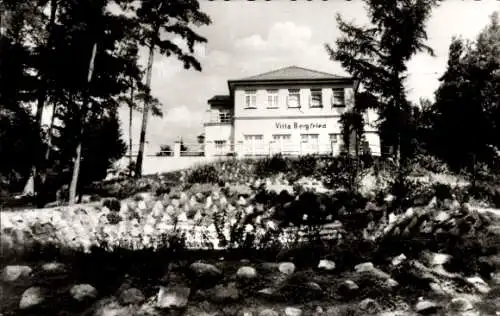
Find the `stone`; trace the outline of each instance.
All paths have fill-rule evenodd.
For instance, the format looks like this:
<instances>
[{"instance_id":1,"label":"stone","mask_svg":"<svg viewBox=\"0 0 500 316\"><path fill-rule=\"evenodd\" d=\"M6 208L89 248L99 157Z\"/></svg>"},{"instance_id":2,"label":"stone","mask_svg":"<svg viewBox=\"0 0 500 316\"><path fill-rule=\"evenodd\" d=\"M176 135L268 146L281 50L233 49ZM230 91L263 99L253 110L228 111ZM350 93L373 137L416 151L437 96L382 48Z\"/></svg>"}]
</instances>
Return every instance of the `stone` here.
<instances>
[{"instance_id":1,"label":"stone","mask_svg":"<svg viewBox=\"0 0 500 316\"><path fill-rule=\"evenodd\" d=\"M166 287L161 286L157 298L156 307L161 309L178 308L184 308L188 303L188 299L191 291L190 288L182 286L175 286L166 288Z\"/></svg>"},{"instance_id":2,"label":"stone","mask_svg":"<svg viewBox=\"0 0 500 316\"><path fill-rule=\"evenodd\" d=\"M201 278L213 278L222 276L222 272L216 266L209 264L201 262L195 262L190 265L189 269L196 277Z\"/></svg>"},{"instance_id":3,"label":"stone","mask_svg":"<svg viewBox=\"0 0 500 316\"><path fill-rule=\"evenodd\" d=\"M336 266L334 261L323 259L322 261L321 259L318 265L318 268L321 269L328 271L332 271L334 270Z\"/></svg>"},{"instance_id":4,"label":"stone","mask_svg":"<svg viewBox=\"0 0 500 316\"><path fill-rule=\"evenodd\" d=\"M98 293L97 291L92 285L88 284L79 284L71 287L69 291L71 295L75 300L80 302L88 300L95 299L96 298Z\"/></svg>"},{"instance_id":5,"label":"stone","mask_svg":"<svg viewBox=\"0 0 500 316\"><path fill-rule=\"evenodd\" d=\"M448 305L448 309L455 312L464 312L469 311L474 309L474 307L472 303L467 299L463 297L456 297L452 299Z\"/></svg>"},{"instance_id":6,"label":"stone","mask_svg":"<svg viewBox=\"0 0 500 316\"><path fill-rule=\"evenodd\" d=\"M340 286L343 291L351 292L354 291L359 290L359 287L354 281L350 280L345 280Z\"/></svg>"},{"instance_id":7,"label":"stone","mask_svg":"<svg viewBox=\"0 0 500 316\"><path fill-rule=\"evenodd\" d=\"M428 313L435 313L439 308L439 306L434 302L428 300L420 299L416 304L414 308L416 312L421 313L427 314Z\"/></svg>"},{"instance_id":8,"label":"stone","mask_svg":"<svg viewBox=\"0 0 500 316\"><path fill-rule=\"evenodd\" d=\"M369 262L367 262L359 264L354 267L356 272L360 273L365 272L373 271L374 270L374 266L373 263Z\"/></svg>"},{"instance_id":9,"label":"stone","mask_svg":"<svg viewBox=\"0 0 500 316\"><path fill-rule=\"evenodd\" d=\"M180 222L184 222L188 221L188 220L187 216L185 212L181 212L177 217L177 220Z\"/></svg>"},{"instance_id":10,"label":"stone","mask_svg":"<svg viewBox=\"0 0 500 316\"><path fill-rule=\"evenodd\" d=\"M241 279L254 279L257 275L256 269L252 267L248 266L241 266L237 271L237 277Z\"/></svg>"},{"instance_id":11,"label":"stone","mask_svg":"<svg viewBox=\"0 0 500 316\"><path fill-rule=\"evenodd\" d=\"M431 265L442 265L450 261L451 259L451 255L438 253L432 253L431 261Z\"/></svg>"},{"instance_id":12,"label":"stone","mask_svg":"<svg viewBox=\"0 0 500 316\"><path fill-rule=\"evenodd\" d=\"M242 196L239 197L241 198L239 198L237 203L239 204L237 205L244 206L248 203L247 202L246 199Z\"/></svg>"},{"instance_id":13,"label":"stone","mask_svg":"<svg viewBox=\"0 0 500 316\"><path fill-rule=\"evenodd\" d=\"M32 272L32 270L29 266L25 265L7 265L9 266L5 266L2 272L2 280L6 282L12 282L17 280L22 277L23 278L30 276Z\"/></svg>"},{"instance_id":14,"label":"stone","mask_svg":"<svg viewBox=\"0 0 500 316\"><path fill-rule=\"evenodd\" d=\"M295 270L295 264L291 262L282 262L281 264L280 262L278 269L280 272L285 274L288 275L292 274Z\"/></svg>"},{"instance_id":15,"label":"stone","mask_svg":"<svg viewBox=\"0 0 500 316\"><path fill-rule=\"evenodd\" d=\"M122 306L113 298L106 298L98 301L95 305L93 316L125 316L136 315L135 311L128 306Z\"/></svg>"},{"instance_id":16,"label":"stone","mask_svg":"<svg viewBox=\"0 0 500 316\"><path fill-rule=\"evenodd\" d=\"M217 285L214 289L214 291L212 299L216 302L220 302L237 301L240 296L239 291L234 282L232 282L226 285Z\"/></svg>"},{"instance_id":17,"label":"stone","mask_svg":"<svg viewBox=\"0 0 500 316\"><path fill-rule=\"evenodd\" d=\"M490 288L488 284L481 278L477 276L473 277L466 278L466 280L467 282L475 287L478 292L482 294L486 294L490 292L491 289Z\"/></svg>"},{"instance_id":18,"label":"stone","mask_svg":"<svg viewBox=\"0 0 500 316\"><path fill-rule=\"evenodd\" d=\"M393 258L391 264L392 262L392 266L396 267L403 263L407 258L403 253Z\"/></svg>"},{"instance_id":19,"label":"stone","mask_svg":"<svg viewBox=\"0 0 500 316\"><path fill-rule=\"evenodd\" d=\"M392 289L399 286L399 283L395 280L391 278L389 278L384 282L384 286L389 289Z\"/></svg>"},{"instance_id":20,"label":"stone","mask_svg":"<svg viewBox=\"0 0 500 316\"><path fill-rule=\"evenodd\" d=\"M263 289L262 289L257 292L260 296L268 298L272 297L275 293L275 290L271 288L265 288Z\"/></svg>"},{"instance_id":21,"label":"stone","mask_svg":"<svg viewBox=\"0 0 500 316\"><path fill-rule=\"evenodd\" d=\"M20 300L19 304L19 308L22 310L30 309L38 306L42 304L45 300L45 290L40 287L31 287L26 290L23 293Z\"/></svg>"},{"instance_id":22,"label":"stone","mask_svg":"<svg viewBox=\"0 0 500 316\"><path fill-rule=\"evenodd\" d=\"M286 307L284 311L285 315L288 316L301 316L302 314L302 310L300 308L292 307Z\"/></svg>"},{"instance_id":23,"label":"stone","mask_svg":"<svg viewBox=\"0 0 500 316\"><path fill-rule=\"evenodd\" d=\"M54 274L63 273L67 271L66 267L64 264L57 262L49 262L51 263L46 263L41 266L42 271L46 272L47 273Z\"/></svg>"},{"instance_id":24,"label":"stone","mask_svg":"<svg viewBox=\"0 0 500 316\"><path fill-rule=\"evenodd\" d=\"M272 309L263 309L263 311L262 309L258 315L261 316L279 316L279 313L275 311Z\"/></svg>"},{"instance_id":25,"label":"stone","mask_svg":"<svg viewBox=\"0 0 500 316\"><path fill-rule=\"evenodd\" d=\"M141 290L140 290L136 288L129 288L124 290L120 293L120 294L119 298L121 303L125 305L132 304L139 304L145 301L145 297Z\"/></svg>"},{"instance_id":26,"label":"stone","mask_svg":"<svg viewBox=\"0 0 500 316\"><path fill-rule=\"evenodd\" d=\"M378 303L373 299L369 298L367 298L363 300L358 305L360 309L371 314L374 314L380 311L380 307Z\"/></svg>"}]
</instances>

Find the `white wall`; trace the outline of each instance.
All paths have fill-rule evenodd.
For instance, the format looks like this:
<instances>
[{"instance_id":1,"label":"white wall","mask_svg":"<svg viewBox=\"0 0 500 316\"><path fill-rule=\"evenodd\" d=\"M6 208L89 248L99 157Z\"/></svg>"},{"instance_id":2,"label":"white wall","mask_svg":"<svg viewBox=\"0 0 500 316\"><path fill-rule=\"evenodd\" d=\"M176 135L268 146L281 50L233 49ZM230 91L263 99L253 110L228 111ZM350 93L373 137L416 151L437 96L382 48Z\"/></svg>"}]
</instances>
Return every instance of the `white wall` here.
<instances>
[{"instance_id":1,"label":"white wall","mask_svg":"<svg viewBox=\"0 0 500 316\"><path fill-rule=\"evenodd\" d=\"M169 172L181 170L190 168L200 164L208 163L222 159L228 159L223 157L179 157L157 156L145 156L143 163L143 175L149 175L159 173Z\"/></svg>"}]
</instances>

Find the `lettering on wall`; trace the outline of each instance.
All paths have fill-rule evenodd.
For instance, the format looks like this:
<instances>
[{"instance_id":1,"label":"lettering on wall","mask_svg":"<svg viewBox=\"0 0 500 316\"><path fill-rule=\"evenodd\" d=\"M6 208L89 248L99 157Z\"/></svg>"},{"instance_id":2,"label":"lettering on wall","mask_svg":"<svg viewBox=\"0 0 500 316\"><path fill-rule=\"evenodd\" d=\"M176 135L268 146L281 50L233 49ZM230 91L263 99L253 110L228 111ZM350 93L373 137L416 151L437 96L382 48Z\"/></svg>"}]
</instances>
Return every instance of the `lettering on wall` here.
<instances>
[{"instance_id":1,"label":"lettering on wall","mask_svg":"<svg viewBox=\"0 0 500 316\"><path fill-rule=\"evenodd\" d=\"M296 129L302 130L317 129L321 128L326 129L327 127L326 123L300 123L296 122L290 123L276 122L275 125L277 129L285 129L289 130Z\"/></svg>"}]
</instances>

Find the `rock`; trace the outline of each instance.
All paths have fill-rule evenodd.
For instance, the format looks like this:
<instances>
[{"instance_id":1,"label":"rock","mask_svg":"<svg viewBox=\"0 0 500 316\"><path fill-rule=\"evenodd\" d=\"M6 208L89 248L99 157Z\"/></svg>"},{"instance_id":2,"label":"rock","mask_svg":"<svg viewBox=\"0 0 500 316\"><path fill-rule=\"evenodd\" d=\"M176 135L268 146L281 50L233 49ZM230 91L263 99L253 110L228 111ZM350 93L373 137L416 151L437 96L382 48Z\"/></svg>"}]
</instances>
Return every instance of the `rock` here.
<instances>
[{"instance_id":1,"label":"rock","mask_svg":"<svg viewBox=\"0 0 500 316\"><path fill-rule=\"evenodd\" d=\"M270 298L270 297L274 296L275 292L275 290L271 288L266 288L259 290L257 293L261 296L266 298Z\"/></svg>"},{"instance_id":2,"label":"rock","mask_svg":"<svg viewBox=\"0 0 500 316\"><path fill-rule=\"evenodd\" d=\"M286 307L284 311L285 315L288 316L301 316L302 314L302 310L300 308L292 307Z\"/></svg>"},{"instance_id":3,"label":"rock","mask_svg":"<svg viewBox=\"0 0 500 316\"><path fill-rule=\"evenodd\" d=\"M177 217L177 220L180 222L184 222L188 221L188 220L187 216L185 212L181 212Z\"/></svg>"},{"instance_id":4,"label":"rock","mask_svg":"<svg viewBox=\"0 0 500 316\"><path fill-rule=\"evenodd\" d=\"M370 298L367 298L363 300L358 305L360 309L371 314L375 314L379 312L380 311L380 307L378 303L374 300Z\"/></svg>"},{"instance_id":5,"label":"rock","mask_svg":"<svg viewBox=\"0 0 500 316\"><path fill-rule=\"evenodd\" d=\"M321 269L328 271L332 271L334 270L336 266L334 261L323 259L322 261L321 259L318 265L318 268Z\"/></svg>"},{"instance_id":6,"label":"rock","mask_svg":"<svg viewBox=\"0 0 500 316\"><path fill-rule=\"evenodd\" d=\"M210 285L206 283L211 283L217 281L222 277L222 273L220 269L213 265L205 263L199 262L195 262L190 265L189 269L195 281L199 281L201 284Z\"/></svg>"},{"instance_id":7,"label":"rock","mask_svg":"<svg viewBox=\"0 0 500 316\"><path fill-rule=\"evenodd\" d=\"M97 291L92 285L88 284L79 284L71 287L69 291L71 295L75 300L80 302L93 299L97 297Z\"/></svg>"},{"instance_id":8,"label":"rock","mask_svg":"<svg viewBox=\"0 0 500 316\"><path fill-rule=\"evenodd\" d=\"M5 266L2 272L2 280L6 282L12 282L17 280L21 277L25 278L26 277L30 276L32 272L32 270L29 266L25 265L7 265L9 266Z\"/></svg>"},{"instance_id":9,"label":"rock","mask_svg":"<svg viewBox=\"0 0 500 316\"><path fill-rule=\"evenodd\" d=\"M420 299L416 304L414 309L415 309L416 312L423 314L428 314L435 313L439 308L439 306L434 302L426 300Z\"/></svg>"},{"instance_id":10,"label":"rock","mask_svg":"<svg viewBox=\"0 0 500 316\"><path fill-rule=\"evenodd\" d=\"M384 284L385 287L389 289L392 289L399 286L399 283L395 280L391 278L390 278L386 279L386 280Z\"/></svg>"},{"instance_id":11,"label":"rock","mask_svg":"<svg viewBox=\"0 0 500 316\"><path fill-rule=\"evenodd\" d=\"M278 268L280 272L285 274L288 275L292 274L295 270L295 264L291 262L284 262L280 263Z\"/></svg>"},{"instance_id":12,"label":"rock","mask_svg":"<svg viewBox=\"0 0 500 316\"><path fill-rule=\"evenodd\" d=\"M136 288L129 288L124 290L120 293L120 294L119 298L121 303L125 305L132 304L139 304L145 301L145 297L141 290L140 290Z\"/></svg>"},{"instance_id":13,"label":"rock","mask_svg":"<svg viewBox=\"0 0 500 316\"><path fill-rule=\"evenodd\" d=\"M125 316L136 315L137 313L128 306L122 306L113 298L106 298L99 301L95 304L93 308L94 312L91 316ZM152 316L155 314L150 314Z\"/></svg>"},{"instance_id":14,"label":"rock","mask_svg":"<svg viewBox=\"0 0 500 316\"><path fill-rule=\"evenodd\" d=\"M46 263L41 266L42 271L43 271L47 273L54 274L63 273L67 270L65 265L61 263L57 262L49 262L51 263Z\"/></svg>"},{"instance_id":15,"label":"rock","mask_svg":"<svg viewBox=\"0 0 500 316\"><path fill-rule=\"evenodd\" d=\"M40 287L31 287L26 290L23 293L20 300L19 304L19 308L23 310L30 309L38 306L42 304L45 300L45 290Z\"/></svg>"},{"instance_id":16,"label":"rock","mask_svg":"<svg viewBox=\"0 0 500 316\"><path fill-rule=\"evenodd\" d=\"M239 297L239 291L236 286L237 285L233 282L230 283L226 285L217 285L214 289L213 298L212 296L213 301L223 303L221 302L236 301Z\"/></svg>"},{"instance_id":17,"label":"rock","mask_svg":"<svg viewBox=\"0 0 500 316\"><path fill-rule=\"evenodd\" d=\"M157 299L156 307L161 309L176 308L182 308L186 307L191 290L187 287L181 286L174 286L168 288L161 286L158 294Z\"/></svg>"},{"instance_id":18,"label":"rock","mask_svg":"<svg viewBox=\"0 0 500 316\"><path fill-rule=\"evenodd\" d=\"M350 280L345 280L340 286L339 290L345 294L349 294L358 290L359 290L359 287L354 281Z\"/></svg>"},{"instance_id":19,"label":"rock","mask_svg":"<svg viewBox=\"0 0 500 316\"><path fill-rule=\"evenodd\" d=\"M398 266L408 258L403 254L400 254L400 255L393 258L392 261L392 266L396 267Z\"/></svg>"},{"instance_id":20,"label":"rock","mask_svg":"<svg viewBox=\"0 0 500 316\"><path fill-rule=\"evenodd\" d=\"M474 307L472 303L467 299L463 297L456 297L452 299L448 305L448 309L455 312L464 312L469 311L474 309Z\"/></svg>"},{"instance_id":21,"label":"rock","mask_svg":"<svg viewBox=\"0 0 500 316\"><path fill-rule=\"evenodd\" d=\"M450 219L451 216L450 216L449 212L444 211L440 211L434 216L434 220L437 222L444 222Z\"/></svg>"},{"instance_id":22,"label":"rock","mask_svg":"<svg viewBox=\"0 0 500 316\"><path fill-rule=\"evenodd\" d=\"M243 206L245 206L247 203L246 199L242 196L240 196L238 202L237 201L238 205Z\"/></svg>"},{"instance_id":23,"label":"rock","mask_svg":"<svg viewBox=\"0 0 500 316\"><path fill-rule=\"evenodd\" d=\"M257 315L262 316L279 316L279 313L275 311L272 309L264 309Z\"/></svg>"},{"instance_id":24,"label":"rock","mask_svg":"<svg viewBox=\"0 0 500 316\"><path fill-rule=\"evenodd\" d=\"M364 272L368 272L374 270L374 266L373 263L369 262L367 262L359 264L354 267L356 272L360 273Z\"/></svg>"},{"instance_id":25,"label":"rock","mask_svg":"<svg viewBox=\"0 0 500 316\"><path fill-rule=\"evenodd\" d=\"M477 291L483 294L485 294L489 293L491 289L490 288L488 284L481 278L477 276L476 277L472 277L466 278L466 280L467 282L475 287Z\"/></svg>"},{"instance_id":26,"label":"rock","mask_svg":"<svg viewBox=\"0 0 500 316\"><path fill-rule=\"evenodd\" d=\"M248 266L243 266L239 268L237 272L237 277L241 279L254 279L257 275L256 269L252 267Z\"/></svg>"}]
</instances>

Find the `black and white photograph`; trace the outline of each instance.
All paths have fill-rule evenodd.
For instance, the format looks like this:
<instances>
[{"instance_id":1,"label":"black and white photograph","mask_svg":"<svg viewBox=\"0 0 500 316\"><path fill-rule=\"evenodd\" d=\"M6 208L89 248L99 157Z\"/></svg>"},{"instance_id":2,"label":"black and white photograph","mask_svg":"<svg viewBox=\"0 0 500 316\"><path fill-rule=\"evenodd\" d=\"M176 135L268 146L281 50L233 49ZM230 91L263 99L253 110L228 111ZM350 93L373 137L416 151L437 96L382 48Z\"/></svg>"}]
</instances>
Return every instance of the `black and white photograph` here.
<instances>
[{"instance_id":1,"label":"black and white photograph","mask_svg":"<svg viewBox=\"0 0 500 316\"><path fill-rule=\"evenodd\" d=\"M0 0L0 316L500 316L500 0Z\"/></svg>"}]
</instances>

